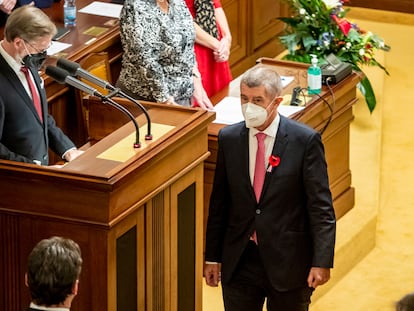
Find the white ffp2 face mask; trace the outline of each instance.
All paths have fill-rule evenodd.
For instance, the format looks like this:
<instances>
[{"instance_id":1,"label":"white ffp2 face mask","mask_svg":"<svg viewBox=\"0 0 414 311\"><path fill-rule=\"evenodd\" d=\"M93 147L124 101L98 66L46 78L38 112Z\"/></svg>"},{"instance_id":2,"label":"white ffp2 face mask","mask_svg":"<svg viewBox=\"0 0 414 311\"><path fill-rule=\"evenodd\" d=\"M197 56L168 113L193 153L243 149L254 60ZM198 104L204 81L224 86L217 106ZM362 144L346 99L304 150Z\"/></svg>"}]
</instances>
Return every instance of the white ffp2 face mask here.
<instances>
[{"instance_id":1,"label":"white ffp2 face mask","mask_svg":"<svg viewBox=\"0 0 414 311\"><path fill-rule=\"evenodd\" d=\"M257 105L250 102L241 105L243 115L246 123L246 127L249 128L256 128L264 124L268 117L268 114L266 109L258 105Z\"/></svg>"}]
</instances>

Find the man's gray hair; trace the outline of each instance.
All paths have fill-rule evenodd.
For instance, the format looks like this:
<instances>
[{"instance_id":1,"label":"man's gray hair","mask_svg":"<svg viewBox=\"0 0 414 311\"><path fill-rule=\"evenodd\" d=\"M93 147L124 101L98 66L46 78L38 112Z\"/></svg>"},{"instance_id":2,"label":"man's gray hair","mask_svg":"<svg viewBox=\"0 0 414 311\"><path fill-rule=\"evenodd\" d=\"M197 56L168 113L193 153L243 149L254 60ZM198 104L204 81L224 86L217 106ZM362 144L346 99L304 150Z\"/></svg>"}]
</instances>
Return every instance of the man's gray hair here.
<instances>
[{"instance_id":1,"label":"man's gray hair","mask_svg":"<svg viewBox=\"0 0 414 311\"><path fill-rule=\"evenodd\" d=\"M264 65L256 65L250 69L245 72L242 77L240 83L245 85L250 88L264 86L266 92L269 97L273 98L280 95L282 91L282 86L281 79L279 75L276 71L269 67Z\"/></svg>"}]
</instances>

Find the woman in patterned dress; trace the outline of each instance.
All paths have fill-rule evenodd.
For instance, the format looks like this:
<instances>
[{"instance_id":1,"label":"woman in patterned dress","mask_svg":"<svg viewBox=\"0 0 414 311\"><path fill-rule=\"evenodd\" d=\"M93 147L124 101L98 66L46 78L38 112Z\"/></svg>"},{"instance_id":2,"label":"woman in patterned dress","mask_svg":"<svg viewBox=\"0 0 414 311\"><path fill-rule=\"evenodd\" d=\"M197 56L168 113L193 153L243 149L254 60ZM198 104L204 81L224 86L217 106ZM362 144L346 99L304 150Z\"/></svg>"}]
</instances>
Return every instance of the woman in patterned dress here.
<instances>
[{"instance_id":1,"label":"woman in patterned dress","mask_svg":"<svg viewBox=\"0 0 414 311\"><path fill-rule=\"evenodd\" d=\"M195 31L192 18L183 0L126 0L122 9L120 19L120 27L121 39L124 51L121 70L117 84L122 90L139 99L162 103L179 104L183 106L192 106L195 100L202 109L213 109L212 105L202 85L194 53Z\"/></svg>"}]
</instances>

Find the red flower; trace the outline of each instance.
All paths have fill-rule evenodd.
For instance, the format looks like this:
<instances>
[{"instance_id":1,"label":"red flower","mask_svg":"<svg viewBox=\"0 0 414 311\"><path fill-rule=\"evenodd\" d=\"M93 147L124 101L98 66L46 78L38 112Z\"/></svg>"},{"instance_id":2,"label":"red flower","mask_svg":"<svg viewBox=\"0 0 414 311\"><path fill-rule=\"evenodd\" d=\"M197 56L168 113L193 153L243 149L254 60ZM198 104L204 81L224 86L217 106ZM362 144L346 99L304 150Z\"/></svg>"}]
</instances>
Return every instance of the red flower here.
<instances>
[{"instance_id":1,"label":"red flower","mask_svg":"<svg viewBox=\"0 0 414 311\"><path fill-rule=\"evenodd\" d=\"M331 15L332 18L337 24L340 29L344 34L346 36L348 35L349 31L352 27L352 24L347 20L343 18L339 18L335 15Z\"/></svg>"},{"instance_id":2,"label":"red flower","mask_svg":"<svg viewBox=\"0 0 414 311\"><path fill-rule=\"evenodd\" d=\"M269 158L269 164L267 170L268 172L272 172L273 168L278 166L279 165L281 160L280 161L280 157L272 155Z\"/></svg>"}]
</instances>

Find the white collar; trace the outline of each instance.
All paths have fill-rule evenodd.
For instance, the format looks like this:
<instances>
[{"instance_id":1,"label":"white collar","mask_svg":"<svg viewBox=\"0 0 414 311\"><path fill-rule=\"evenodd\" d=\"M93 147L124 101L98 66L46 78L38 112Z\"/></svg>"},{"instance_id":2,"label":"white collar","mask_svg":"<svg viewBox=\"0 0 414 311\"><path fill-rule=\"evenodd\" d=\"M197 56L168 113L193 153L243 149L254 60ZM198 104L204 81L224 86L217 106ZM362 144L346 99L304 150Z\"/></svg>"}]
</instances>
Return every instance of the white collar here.
<instances>
[{"instance_id":1,"label":"white collar","mask_svg":"<svg viewBox=\"0 0 414 311\"><path fill-rule=\"evenodd\" d=\"M255 128L250 128L249 132L251 136L254 136L259 132L265 133L268 136L275 138L276 136L280 121L280 117L279 113L276 113L276 115L273 121L272 122L265 130L261 131Z\"/></svg>"},{"instance_id":2,"label":"white collar","mask_svg":"<svg viewBox=\"0 0 414 311\"><path fill-rule=\"evenodd\" d=\"M18 63L14 58L5 51L2 45L3 44L3 40L1 41L0 42L0 53L6 61L11 68L17 73L19 73L22 66L22 64Z\"/></svg>"},{"instance_id":3,"label":"white collar","mask_svg":"<svg viewBox=\"0 0 414 311\"><path fill-rule=\"evenodd\" d=\"M32 302L31 301L30 308L38 310L56 311L66 311L70 310L70 308L64 307L49 307L39 306Z\"/></svg>"}]
</instances>

